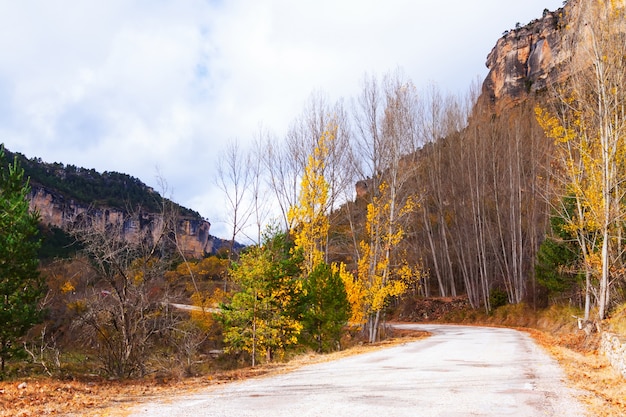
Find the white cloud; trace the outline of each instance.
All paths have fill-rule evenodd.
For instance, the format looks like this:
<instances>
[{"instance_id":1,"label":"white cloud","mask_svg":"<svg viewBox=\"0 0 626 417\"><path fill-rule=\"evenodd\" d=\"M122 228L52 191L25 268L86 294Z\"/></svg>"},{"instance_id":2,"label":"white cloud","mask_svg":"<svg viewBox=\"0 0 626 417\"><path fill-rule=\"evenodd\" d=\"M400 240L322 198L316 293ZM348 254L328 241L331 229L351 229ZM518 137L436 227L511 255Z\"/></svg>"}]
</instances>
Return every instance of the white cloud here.
<instances>
[{"instance_id":1,"label":"white cloud","mask_svg":"<svg viewBox=\"0 0 626 417\"><path fill-rule=\"evenodd\" d=\"M181 1L168 0L48 1L25 0L0 2L0 140L10 149L47 160L131 174L156 187L157 168L173 190L174 198L211 218L219 219L219 196L211 185L216 154L226 141L236 137L245 142L254 135L260 122L282 136L313 90L323 90L333 99L355 97L364 73L382 74L399 67L419 86L432 82L453 92L464 90L477 75L485 76L484 60L502 31L540 16L544 6L553 9L561 5L561 0L504 1L500 0L426 2L405 0L338 1L334 0L300 1L277 0Z\"/></svg>"}]
</instances>

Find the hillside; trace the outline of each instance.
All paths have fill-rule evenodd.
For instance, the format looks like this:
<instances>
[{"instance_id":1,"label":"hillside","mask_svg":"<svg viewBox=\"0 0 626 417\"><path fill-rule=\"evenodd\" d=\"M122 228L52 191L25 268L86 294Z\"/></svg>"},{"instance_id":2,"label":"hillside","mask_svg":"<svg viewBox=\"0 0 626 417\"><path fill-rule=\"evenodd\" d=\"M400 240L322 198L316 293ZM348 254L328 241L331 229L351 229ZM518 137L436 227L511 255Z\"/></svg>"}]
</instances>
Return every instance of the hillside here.
<instances>
[{"instance_id":1,"label":"hillside","mask_svg":"<svg viewBox=\"0 0 626 417\"><path fill-rule=\"evenodd\" d=\"M28 158L24 155L5 149L6 161L12 161L16 156L24 169L26 177L30 178L31 194L31 207L40 213L44 238L41 256L47 258L66 255L73 252L72 240L65 232L78 216L87 212L101 213L105 222L125 221L130 216L141 216L140 227L153 227L159 216L165 203L171 203L178 214L178 229L188 255L197 258L216 252L225 245L225 241L210 234L210 223L197 212L166 199L139 179L122 173L114 172L100 173L94 170L56 162L51 164L36 157ZM130 224L125 230L130 236L133 232Z\"/></svg>"}]
</instances>

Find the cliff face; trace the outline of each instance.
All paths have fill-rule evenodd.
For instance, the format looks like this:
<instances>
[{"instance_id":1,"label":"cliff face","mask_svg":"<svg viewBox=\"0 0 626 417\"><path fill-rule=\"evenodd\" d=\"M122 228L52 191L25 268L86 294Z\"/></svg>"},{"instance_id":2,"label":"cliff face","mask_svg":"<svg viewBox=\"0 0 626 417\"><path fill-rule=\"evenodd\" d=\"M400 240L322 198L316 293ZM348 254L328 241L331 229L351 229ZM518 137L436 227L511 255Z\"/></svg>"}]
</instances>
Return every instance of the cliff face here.
<instances>
[{"instance_id":1,"label":"cliff face","mask_svg":"<svg viewBox=\"0 0 626 417\"><path fill-rule=\"evenodd\" d=\"M66 231L76 220L82 214L89 213L94 221L101 225L110 224L123 225L124 238L130 240L137 236L139 231L143 231L147 228L152 235L156 235L163 226L163 219L159 214L149 213L142 213L129 217L127 213L115 208L94 208L67 198L62 194L34 185L31 190L30 201L31 210L37 210L40 214L42 223L58 227ZM177 222L177 233L183 250L186 256L196 258L202 257L207 253L212 253L214 243L210 233L210 223L204 219L187 216L181 216Z\"/></svg>"},{"instance_id":2,"label":"cliff face","mask_svg":"<svg viewBox=\"0 0 626 417\"><path fill-rule=\"evenodd\" d=\"M530 95L547 90L551 84L560 82L568 77L573 69L571 63L584 49L584 26L593 16L594 2L583 0L570 0L563 8L553 11L544 10L542 17L526 25L506 32L498 41L487 57L486 65L490 70L483 84L479 104L488 106L497 113L525 99ZM618 0L614 3L624 4L625 0Z\"/></svg>"}]
</instances>

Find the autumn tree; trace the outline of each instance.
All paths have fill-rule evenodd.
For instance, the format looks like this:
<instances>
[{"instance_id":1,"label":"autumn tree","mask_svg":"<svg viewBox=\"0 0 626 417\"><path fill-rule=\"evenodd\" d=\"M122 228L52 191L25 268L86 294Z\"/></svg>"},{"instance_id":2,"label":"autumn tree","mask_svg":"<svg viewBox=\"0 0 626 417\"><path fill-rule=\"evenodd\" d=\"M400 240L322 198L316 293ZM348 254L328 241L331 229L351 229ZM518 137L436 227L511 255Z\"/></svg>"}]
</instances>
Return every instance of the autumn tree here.
<instances>
[{"instance_id":1,"label":"autumn tree","mask_svg":"<svg viewBox=\"0 0 626 417\"><path fill-rule=\"evenodd\" d=\"M290 208L290 222L294 225L291 234L294 240L293 254L302 257L301 276L303 291L303 311L304 335L309 337L319 351L331 348L339 340L342 327L346 324L350 310L341 274L337 271L341 267L336 264L330 265L328 261L328 239L330 224L329 217L329 187L325 175L329 161L329 153L335 139L336 125L330 124L317 140L317 145L309 156L302 179L299 197L299 205Z\"/></svg>"},{"instance_id":2,"label":"autumn tree","mask_svg":"<svg viewBox=\"0 0 626 417\"><path fill-rule=\"evenodd\" d=\"M385 182L379 187L379 193L367 207L366 236L360 243L360 255L356 280L358 284L350 283L345 285L359 294L353 309L362 308L361 312L354 311L353 318L360 316L366 320L366 327L370 344L378 339L383 310L387 306L390 299L401 295L406 291L410 282L419 279L420 271L416 268L409 265L397 249L405 237L405 232L399 221L415 208L415 203L411 198L404 202L399 208L395 206L396 202Z\"/></svg>"},{"instance_id":3,"label":"autumn tree","mask_svg":"<svg viewBox=\"0 0 626 417\"><path fill-rule=\"evenodd\" d=\"M320 137L318 143L313 152L309 157L302 179L299 197L299 204L291 207L289 214L290 221L294 226L294 234L295 249L301 251L303 255L303 272L306 278L317 265L326 260L326 251L329 228L329 221L327 216L328 184L324 176L324 169L328 152L328 143L334 139L330 132L326 131Z\"/></svg>"},{"instance_id":4,"label":"autumn tree","mask_svg":"<svg viewBox=\"0 0 626 417\"><path fill-rule=\"evenodd\" d=\"M366 79L355 116L358 134L356 139L359 159L355 162L362 178L369 178L371 192L369 198L364 232L354 231L361 235L356 250L358 262L357 285L350 283L346 284L351 300L350 289L363 293L367 301L360 306L366 310L362 313L367 323L367 328L370 342L377 340L383 310L390 298L402 294L407 288L406 283L399 278L398 271L416 270L417 261L405 268L407 259L400 243L405 239L407 214L416 208L417 198L414 190L407 186L415 168L409 155L418 148L419 137L415 90L412 83L404 79L400 72L386 75L381 86L375 78ZM353 305L353 319L357 313Z\"/></svg>"},{"instance_id":5,"label":"autumn tree","mask_svg":"<svg viewBox=\"0 0 626 417\"><path fill-rule=\"evenodd\" d=\"M43 293L45 284L37 269L38 265L37 253L40 243L38 236L38 214L30 211L27 197L30 191L28 179L24 179L24 171L16 157L12 163L6 164L4 154L4 147L0 145L0 323L0 374L4 372L6 361L22 351L20 340L33 325L40 321L42 315L38 305Z\"/></svg>"},{"instance_id":6,"label":"autumn tree","mask_svg":"<svg viewBox=\"0 0 626 417\"><path fill-rule=\"evenodd\" d=\"M624 185L626 178L625 154L626 146L626 112L624 108L625 96L623 86L626 80L626 37L623 25L625 9L622 2L608 2L600 1L587 4L589 20L580 23L581 29L573 41L578 45L580 53L574 54L570 63L574 75L564 84L557 88L561 99L553 113L543 109L537 110L538 118L548 136L555 140L558 150L557 158L562 170L566 189L564 193L572 195L576 201L576 210L573 216L563 216L568 220L570 229L577 234L587 270L587 280L598 279L598 284L594 289L596 294L599 320L604 319L610 306L611 284L618 278L613 271L620 268L623 249ZM594 239L589 241L590 232L596 232ZM589 308L587 303L586 312L588 317Z\"/></svg>"},{"instance_id":7,"label":"autumn tree","mask_svg":"<svg viewBox=\"0 0 626 417\"><path fill-rule=\"evenodd\" d=\"M221 306L221 318L224 328L224 342L228 353L244 353L249 355L253 367L261 357L269 362L275 354L280 355L296 343L303 327L297 314L302 287L299 277L299 259L293 256L287 235L270 229L264 238L262 245L249 248L231 267L230 275L237 288L230 301Z\"/></svg>"}]
</instances>

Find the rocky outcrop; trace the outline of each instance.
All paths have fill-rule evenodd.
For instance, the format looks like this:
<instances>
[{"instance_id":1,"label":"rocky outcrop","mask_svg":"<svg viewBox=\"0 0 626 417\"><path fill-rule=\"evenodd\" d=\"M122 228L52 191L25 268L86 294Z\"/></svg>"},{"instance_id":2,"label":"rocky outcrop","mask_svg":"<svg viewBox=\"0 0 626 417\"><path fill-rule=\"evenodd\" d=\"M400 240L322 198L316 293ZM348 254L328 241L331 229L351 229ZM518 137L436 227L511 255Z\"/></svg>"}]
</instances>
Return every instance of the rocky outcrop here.
<instances>
[{"instance_id":1,"label":"rocky outcrop","mask_svg":"<svg viewBox=\"0 0 626 417\"><path fill-rule=\"evenodd\" d=\"M569 0L564 7L554 11L544 10L542 17L527 24L505 32L487 57L486 65L490 70L483 84L479 104L490 107L496 113L526 99L531 95L549 90L550 86L569 77L576 66L570 64L580 58L586 41L584 28L591 19L596 19L595 14L594 3L583 0ZM616 0L615 3L624 4L625 0Z\"/></svg>"},{"instance_id":2,"label":"rocky outcrop","mask_svg":"<svg viewBox=\"0 0 626 417\"><path fill-rule=\"evenodd\" d=\"M626 378L626 340L613 333L603 332L601 340L601 350L609 360L613 368L622 375L622 377Z\"/></svg>"},{"instance_id":3,"label":"rocky outcrop","mask_svg":"<svg viewBox=\"0 0 626 417\"><path fill-rule=\"evenodd\" d=\"M43 187L33 186L30 195L30 204L31 210L38 210L42 223L58 227L63 230L68 230L80 216L88 214L93 221L100 225L112 224L123 225L122 229L125 239L131 240L138 236L140 231L148 231L154 236L163 226L163 217L157 213L139 212L133 215L116 208L91 207L71 199L66 198L63 194L52 191ZM182 249L187 257L199 258L214 251L214 243L210 231L210 223L202 218L182 216L177 219L177 234Z\"/></svg>"},{"instance_id":4,"label":"rocky outcrop","mask_svg":"<svg viewBox=\"0 0 626 417\"><path fill-rule=\"evenodd\" d=\"M531 22L527 25L505 32L487 57L486 65L490 70L482 86L481 104L490 106L497 112L525 99L529 94L546 88L548 84L555 81L560 75L556 70L560 63L569 57L568 48L564 48L564 32L567 25L567 14L572 6L552 12L545 10L542 18Z\"/></svg>"}]
</instances>

